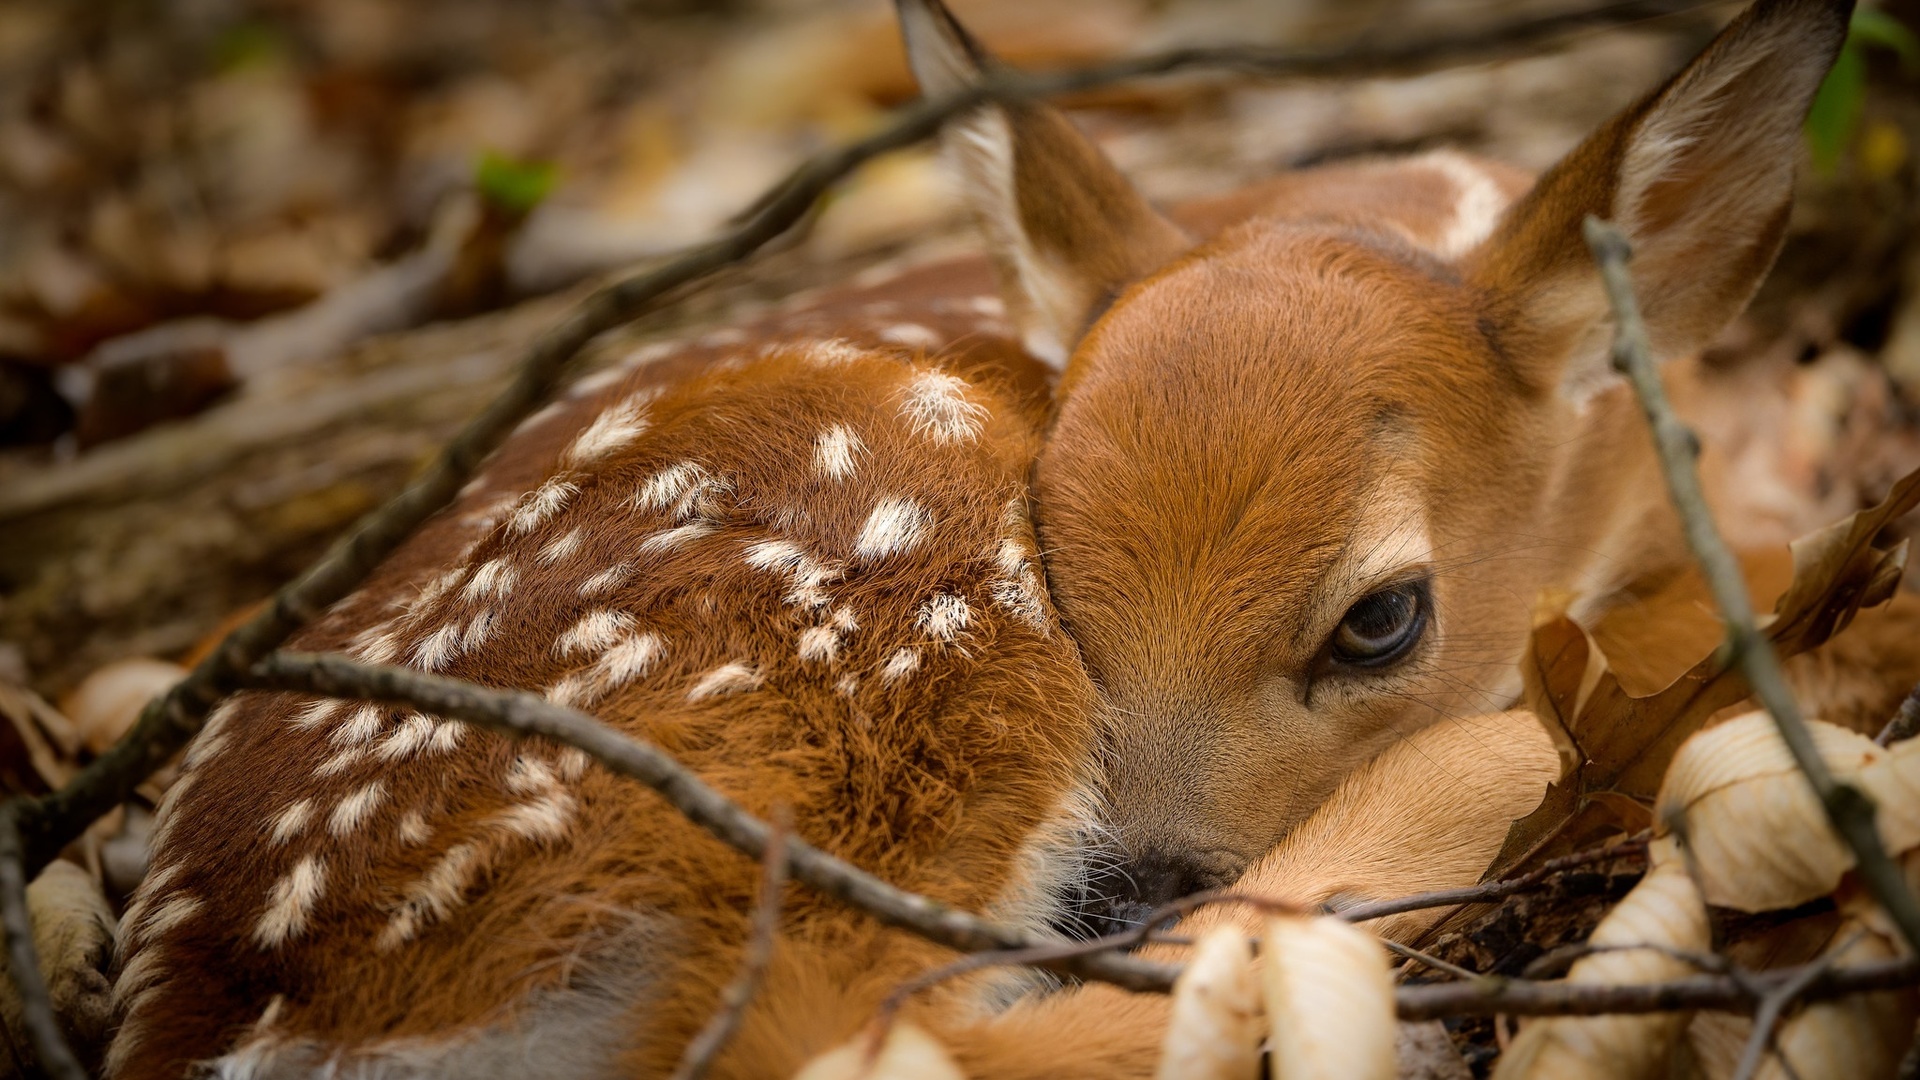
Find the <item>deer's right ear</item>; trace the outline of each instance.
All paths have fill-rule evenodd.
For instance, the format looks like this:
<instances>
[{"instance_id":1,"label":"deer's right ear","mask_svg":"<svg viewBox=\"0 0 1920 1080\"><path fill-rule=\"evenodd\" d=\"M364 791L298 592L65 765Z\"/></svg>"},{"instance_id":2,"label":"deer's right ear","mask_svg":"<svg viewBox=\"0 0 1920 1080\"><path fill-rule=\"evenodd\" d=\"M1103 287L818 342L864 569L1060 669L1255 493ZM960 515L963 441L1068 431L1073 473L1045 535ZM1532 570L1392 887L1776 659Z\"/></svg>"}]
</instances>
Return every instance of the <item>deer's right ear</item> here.
<instances>
[{"instance_id":1,"label":"deer's right ear","mask_svg":"<svg viewBox=\"0 0 1920 1080\"><path fill-rule=\"evenodd\" d=\"M1489 326L1522 380L1541 389L1560 388L1578 399L1607 379L1611 320L1581 226L1588 214L1607 218L1625 230L1634 249L1633 278L1654 347L1662 360L1699 350L1743 308L1770 268L1785 233L1804 118L1846 35L1853 0L1758 0L1667 84L1600 129L1544 175L1532 191L1509 210L1495 234L1466 258L1466 272L1493 305Z\"/></svg>"},{"instance_id":2,"label":"deer's right ear","mask_svg":"<svg viewBox=\"0 0 1920 1080\"><path fill-rule=\"evenodd\" d=\"M960 171L966 192L987 241L1008 310L1029 352L1057 367L1062 366L1088 326L1119 289L1163 265L1190 245L1185 235L1150 206L1107 159L1056 110L1036 104L987 105L947 123L941 140ZM979 79L995 62L938 0L896 0L911 68L928 96L952 93Z\"/></svg>"}]
</instances>

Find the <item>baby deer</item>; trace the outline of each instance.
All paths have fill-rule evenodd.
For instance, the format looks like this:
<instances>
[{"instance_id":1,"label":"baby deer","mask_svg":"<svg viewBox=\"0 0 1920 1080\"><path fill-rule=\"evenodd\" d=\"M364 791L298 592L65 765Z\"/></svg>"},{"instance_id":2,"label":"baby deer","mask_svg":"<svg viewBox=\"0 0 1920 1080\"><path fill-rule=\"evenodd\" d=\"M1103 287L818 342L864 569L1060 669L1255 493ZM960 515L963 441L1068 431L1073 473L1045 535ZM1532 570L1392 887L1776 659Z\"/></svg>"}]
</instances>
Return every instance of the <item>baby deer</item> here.
<instances>
[{"instance_id":1,"label":"baby deer","mask_svg":"<svg viewBox=\"0 0 1920 1080\"><path fill-rule=\"evenodd\" d=\"M1033 354L1063 365L1059 411L1035 470L1036 522L1053 597L1098 689L1104 816L1118 850L1115 872L1094 884L1089 920L1129 919L1175 896L1233 883L1358 764L1427 723L1511 707L1534 599L1546 588L1576 591L1593 614L1628 580L1683 554L1637 405L1609 371L1610 317L1581 230L1588 214L1618 222L1632 239L1640 295L1655 346L1665 359L1697 351L1747 304L1784 238L1803 118L1845 35L1852 5L1844 0L1759 0L1672 80L1599 129L1536 182L1454 152L1293 172L1177 223L1154 210L1058 112L1027 103L985 107L947 132L1017 328ZM952 91L991 62L936 0L900 0L913 66L925 90Z\"/></svg>"},{"instance_id":2,"label":"baby deer","mask_svg":"<svg viewBox=\"0 0 1920 1080\"><path fill-rule=\"evenodd\" d=\"M1553 766L1543 738L1434 719L1504 707L1533 594L1551 584L1605 588L1664 526L1625 404L1602 387L1605 312L1577 234L1582 215L1602 212L1632 228L1656 338L1670 355L1695 347L1741 306L1779 244L1798 122L1846 27L1847 3L1761 0L1676 79L1597 134L1537 184L1456 155L1303 172L1171 222L1147 206L1056 112L1028 105L983 108L953 132L1005 292L1006 329L980 266L942 266L834 295L592 380L510 439L469 491L292 646L542 692L666 749L755 814L789 813L800 836L907 889L1036 929L1061 920L1064 896L1116 892L1082 880L1089 837L1111 831L1135 886L1117 908L1233 880L1365 759L1397 739L1455 738L1439 761L1470 765L1483 730L1495 794L1455 807L1494 840ZM514 741L406 710L249 692L224 703L195 744L161 811L153 869L124 917L112 1077L556 1077L664 1075L713 1008L738 961L757 887L755 868L639 788L552 744ZM715 1076L778 1077L857 1031L889 991L945 954L797 886L788 890L775 958ZM910 1011L974 1076L1147 1076L1160 1035L1161 1000L1092 987L1002 1007L1023 982L982 976L918 998ZM1307 865L1360 858L1379 816L1447 809L1389 798L1395 768L1383 758L1256 873L1328 887L1381 876ZM972 78L984 55L932 0L902 0L912 61L930 90ZM1056 418L1044 371L1011 340L1014 329L1036 357L1066 364ZM1457 884L1485 868L1485 839L1450 863Z\"/></svg>"}]
</instances>

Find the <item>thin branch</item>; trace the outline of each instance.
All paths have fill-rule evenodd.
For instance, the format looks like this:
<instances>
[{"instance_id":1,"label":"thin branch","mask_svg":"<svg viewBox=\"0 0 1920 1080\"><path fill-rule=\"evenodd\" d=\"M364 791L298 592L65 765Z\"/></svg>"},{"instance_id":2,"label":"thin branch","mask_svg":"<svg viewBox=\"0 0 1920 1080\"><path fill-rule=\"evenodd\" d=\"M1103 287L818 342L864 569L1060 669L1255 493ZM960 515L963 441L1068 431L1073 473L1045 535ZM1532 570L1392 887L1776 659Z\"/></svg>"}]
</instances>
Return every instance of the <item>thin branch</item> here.
<instances>
[{"instance_id":1,"label":"thin branch","mask_svg":"<svg viewBox=\"0 0 1920 1080\"><path fill-rule=\"evenodd\" d=\"M750 934L737 974L723 992L718 1011L688 1045L670 1080L701 1080L738 1029L769 965L775 944L787 878L787 862L781 855L791 830L789 814L778 814L763 856L761 887Z\"/></svg>"},{"instance_id":2,"label":"thin branch","mask_svg":"<svg viewBox=\"0 0 1920 1080\"><path fill-rule=\"evenodd\" d=\"M1515 878L1473 886L1416 894L1405 897L1364 903L1340 909L1334 913L1350 922L1360 923L1392 915L1431 908L1495 902L1516 894L1542 886L1549 877L1564 871L1595 863L1645 853L1645 838L1637 836L1625 841L1582 851L1548 861L1528 873Z\"/></svg>"},{"instance_id":3,"label":"thin branch","mask_svg":"<svg viewBox=\"0 0 1920 1080\"><path fill-rule=\"evenodd\" d=\"M1883 747L1911 738L1920 733L1920 686L1916 686L1903 700L1896 713L1875 738L1876 744Z\"/></svg>"},{"instance_id":4,"label":"thin branch","mask_svg":"<svg viewBox=\"0 0 1920 1080\"><path fill-rule=\"evenodd\" d=\"M456 718L513 736L541 736L581 750L611 770L645 783L688 819L738 851L760 859L774 841L772 828L721 794L659 748L616 731L592 717L527 692L497 690L399 667L361 664L342 656L277 653L261 662L239 682L246 688L292 691L404 704L428 713ZM893 925L960 952L1022 950L1045 944L1017 930L898 888L793 836L784 843L789 871L795 879ZM1175 968L1106 952L1039 961L1038 966L1135 990L1162 991L1171 986Z\"/></svg>"},{"instance_id":5,"label":"thin branch","mask_svg":"<svg viewBox=\"0 0 1920 1080\"><path fill-rule=\"evenodd\" d=\"M1467 981L1404 986L1396 992L1399 1019L1414 1021L1473 1015L1586 1016L1700 1010L1751 1012L1768 991L1804 974L1804 966L1764 972L1745 972L1739 979L1731 975L1702 975L1658 983L1610 985L1504 979L1483 976ZM1920 981L1920 959L1902 958L1821 971L1799 994L1800 1000L1811 1001L1912 986Z\"/></svg>"},{"instance_id":6,"label":"thin branch","mask_svg":"<svg viewBox=\"0 0 1920 1080\"><path fill-rule=\"evenodd\" d=\"M1585 226L1586 239L1598 264L1616 321L1613 366L1629 378L1647 416L1672 501L1683 522L1687 538L1726 623L1728 649L1757 699L1772 717L1782 739L1820 801L1833 828L1854 855L1860 880L1898 927L1909 948L1920 951L1920 907L1895 862L1888 856L1875 826L1875 807L1864 791L1836 780L1817 750L1770 641L1758 630L1751 601L1737 562L1721 537L1705 500L1698 473L1698 440L1673 411L1664 389L1627 268L1632 249L1623 233L1611 224L1589 216Z\"/></svg>"},{"instance_id":7,"label":"thin branch","mask_svg":"<svg viewBox=\"0 0 1920 1080\"><path fill-rule=\"evenodd\" d=\"M952 95L916 101L875 133L810 158L761 196L734 226L649 270L596 290L531 346L512 384L451 442L429 470L406 491L364 519L317 563L280 591L260 613L234 631L174 689L150 705L132 730L60 791L22 806L19 817L30 876L93 821L130 797L135 788L189 741L238 676L359 584L428 517L450 503L478 466L556 387L568 363L596 336L644 313L670 294L750 257L803 219L822 195L864 162L933 136L945 120L987 102L1026 100L1204 69L1278 78L1418 72L1447 64L1497 57L1593 28L1639 22L1704 9L1702 0L1630 0L1589 9L1514 21L1494 28L1384 45L1364 43L1328 52L1242 46L1183 48L1076 70L1041 74L1002 72Z\"/></svg>"},{"instance_id":8,"label":"thin branch","mask_svg":"<svg viewBox=\"0 0 1920 1080\"><path fill-rule=\"evenodd\" d=\"M1401 943L1387 938L1379 938L1380 942L1387 950L1411 961L1460 979L1474 979L1480 977L1478 973ZM1405 973L1412 973L1403 969Z\"/></svg>"},{"instance_id":9,"label":"thin branch","mask_svg":"<svg viewBox=\"0 0 1920 1080\"><path fill-rule=\"evenodd\" d=\"M70 1050L59 1028L48 988L39 966L23 870L21 837L10 808L0 806L0 926L6 936L8 969L19 998L24 1025L40 1069L53 1080L87 1080L87 1073Z\"/></svg>"},{"instance_id":10,"label":"thin branch","mask_svg":"<svg viewBox=\"0 0 1920 1080\"><path fill-rule=\"evenodd\" d=\"M1832 968L1841 956L1859 940L1861 932L1857 931L1840 944L1815 962L1805 965L1792 977L1767 991L1756 1009L1751 1033L1735 1069L1732 1080L1751 1080L1756 1075L1767 1052L1771 1050L1780 1057L1782 1066L1792 1068L1775 1044L1776 1028L1786 1008L1795 1003L1808 986Z\"/></svg>"}]
</instances>

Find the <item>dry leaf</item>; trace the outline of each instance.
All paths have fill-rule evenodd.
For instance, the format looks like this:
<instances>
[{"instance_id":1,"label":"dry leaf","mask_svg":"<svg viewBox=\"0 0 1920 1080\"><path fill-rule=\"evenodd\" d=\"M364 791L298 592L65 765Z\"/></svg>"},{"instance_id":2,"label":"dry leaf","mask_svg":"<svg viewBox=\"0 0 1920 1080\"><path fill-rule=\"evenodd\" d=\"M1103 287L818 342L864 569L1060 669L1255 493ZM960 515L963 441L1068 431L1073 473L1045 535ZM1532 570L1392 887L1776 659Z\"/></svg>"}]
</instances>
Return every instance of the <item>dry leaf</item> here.
<instances>
[{"instance_id":1,"label":"dry leaf","mask_svg":"<svg viewBox=\"0 0 1920 1080\"><path fill-rule=\"evenodd\" d=\"M1396 1074L1395 1053L1397 1026L1393 991L1386 952L1375 937L1335 916L1283 917L1269 919L1263 939L1263 981L1272 1042L1274 1080L1393 1080Z\"/></svg>"},{"instance_id":2,"label":"dry leaf","mask_svg":"<svg viewBox=\"0 0 1920 1080\"><path fill-rule=\"evenodd\" d=\"M1758 1080L1851 1080L1855 1078L1892 1076L1911 1037L1916 1013L1916 992L1909 990L1857 995L1807 1005L1782 1023L1776 1033L1777 1052L1766 1057L1756 1075ZM1845 966L1895 958L1900 954L1888 939L1850 920L1837 933ZM1779 1058L1784 1056L1792 1065L1791 1073L1782 1067Z\"/></svg>"},{"instance_id":3,"label":"dry leaf","mask_svg":"<svg viewBox=\"0 0 1920 1080\"><path fill-rule=\"evenodd\" d=\"M85 1058L94 1059L103 1048L112 1018L110 982L106 979L117 923L97 883L82 869L69 862L55 860L27 887L34 941L50 1001L64 1034ZM29 1046L12 979L0 978L0 1020L15 1047Z\"/></svg>"},{"instance_id":4,"label":"dry leaf","mask_svg":"<svg viewBox=\"0 0 1920 1080\"><path fill-rule=\"evenodd\" d=\"M1671 952L1639 946L1659 946L1675 950L1705 952L1712 947L1705 905L1670 840L1653 846L1653 869L1599 924L1589 941L1594 946L1618 950L1596 952L1577 961L1567 975L1568 982L1601 985L1653 983L1697 974L1695 967ZM1548 1018L1527 1022L1493 1073L1497 1080L1633 1080L1667 1076L1668 1061L1689 1019L1686 1013Z\"/></svg>"},{"instance_id":5,"label":"dry leaf","mask_svg":"<svg viewBox=\"0 0 1920 1080\"><path fill-rule=\"evenodd\" d=\"M1260 1076L1261 1006L1250 944L1246 936L1235 927L1221 926L1203 933L1175 986L1171 1014L1157 1075L1162 1080L1253 1080Z\"/></svg>"},{"instance_id":6,"label":"dry leaf","mask_svg":"<svg viewBox=\"0 0 1920 1080\"><path fill-rule=\"evenodd\" d=\"M870 1040L865 1033L807 1063L795 1076L795 1080L965 1080L964 1075L938 1041L917 1027L905 1022L895 1022L889 1028L879 1052L869 1060Z\"/></svg>"},{"instance_id":7,"label":"dry leaf","mask_svg":"<svg viewBox=\"0 0 1920 1080\"><path fill-rule=\"evenodd\" d=\"M1704 659L1662 691L1642 697L1631 694L1608 668L1588 634L1562 612L1549 609L1539 622L1522 666L1528 702L1575 766L1550 788L1540 807L1514 825L1488 877L1505 876L1523 865L1594 839L1596 833L1645 824L1633 810L1652 799L1677 748L1719 710L1747 698L1749 687L1720 651ZM1903 477L1881 503L1793 543L1793 580L1763 628L1783 658L1815 648L1846 627L1860 608L1884 603L1896 591L1905 562L1905 543L1890 550L1876 549L1871 542L1882 528L1920 503L1920 470ZM1622 797L1601 802L1595 797L1608 791Z\"/></svg>"},{"instance_id":8,"label":"dry leaf","mask_svg":"<svg viewBox=\"0 0 1920 1080\"><path fill-rule=\"evenodd\" d=\"M1676 756L1658 800L1656 831L1682 826L1701 890L1710 903L1749 912L1776 910L1796 906L1832 892L1855 860L1827 822L1824 810L1766 712L1752 712L1693 736ZM1892 755L1856 733L1815 721L1807 724L1816 748L1837 778L1849 779Z\"/></svg>"},{"instance_id":9,"label":"dry leaf","mask_svg":"<svg viewBox=\"0 0 1920 1080\"><path fill-rule=\"evenodd\" d=\"M129 658L106 664L91 673L61 699L62 711L78 730L82 746L97 756L119 740L133 724L150 701L169 690L186 675L186 670L177 664L149 658Z\"/></svg>"}]
</instances>

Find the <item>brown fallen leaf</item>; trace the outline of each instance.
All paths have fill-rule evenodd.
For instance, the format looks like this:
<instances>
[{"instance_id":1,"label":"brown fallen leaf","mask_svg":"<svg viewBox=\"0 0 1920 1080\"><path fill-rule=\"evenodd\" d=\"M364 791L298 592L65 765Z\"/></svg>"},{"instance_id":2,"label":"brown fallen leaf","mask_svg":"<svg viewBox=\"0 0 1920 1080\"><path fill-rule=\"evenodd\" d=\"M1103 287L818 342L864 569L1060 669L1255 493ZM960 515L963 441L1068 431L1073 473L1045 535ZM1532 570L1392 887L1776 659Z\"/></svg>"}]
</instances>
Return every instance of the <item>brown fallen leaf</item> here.
<instances>
[{"instance_id":1,"label":"brown fallen leaf","mask_svg":"<svg viewBox=\"0 0 1920 1080\"><path fill-rule=\"evenodd\" d=\"M1588 632L1565 614L1565 601L1556 599L1542 614L1522 665L1527 701L1561 751L1564 771L1535 811L1515 823L1486 877L1489 881L1617 831L1634 831L1651 823L1649 808L1675 751L1717 712L1746 698L1750 690L1723 650L1715 650L1662 690L1637 697L1614 672ZM1885 551L1871 543L1884 527L1920 503L1920 470L1901 478L1882 502L1792 543L1793 579L1762 627L1783 659L1816 648L1846 628L1860 609L1885 603L1897 590L1906 560L1905 542Z\"/></svg>"}]
</instances>

